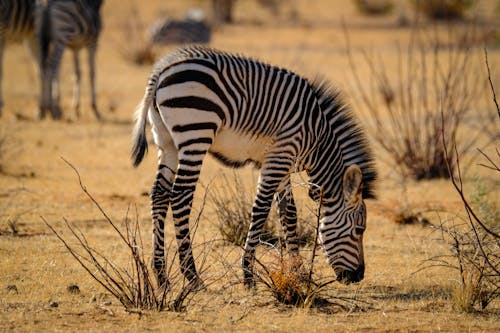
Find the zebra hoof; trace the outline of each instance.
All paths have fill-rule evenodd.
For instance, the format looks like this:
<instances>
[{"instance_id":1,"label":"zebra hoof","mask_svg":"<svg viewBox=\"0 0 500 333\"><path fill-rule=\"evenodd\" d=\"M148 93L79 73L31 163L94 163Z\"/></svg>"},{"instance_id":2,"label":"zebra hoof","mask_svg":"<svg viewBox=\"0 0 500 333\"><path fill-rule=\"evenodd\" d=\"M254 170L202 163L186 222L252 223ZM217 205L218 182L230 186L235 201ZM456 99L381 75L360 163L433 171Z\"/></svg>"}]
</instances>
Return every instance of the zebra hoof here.
<instances>
[{"instance_id":1,"label":"zebra hoof","mask_svg":"<svg viewBox=\"0 0 500 333\"><path fill-rule=\"evenodd\" d=\"M54 107L50 110L51 115L53 120L61 120L62 118L62 111L60 107L58 106Z\"/></svg>"},{"instance_id":2,"label":"zebra hoof","mask_svg":"<svg viewBox=\"0 0 500 333\"><path fill-rule=\"evenodd\" d=\"M245 289L249 291L256 290L257 288L255 280L253 277L245 277L244 280L244 285Z\"/></svg>"}]
</instances>

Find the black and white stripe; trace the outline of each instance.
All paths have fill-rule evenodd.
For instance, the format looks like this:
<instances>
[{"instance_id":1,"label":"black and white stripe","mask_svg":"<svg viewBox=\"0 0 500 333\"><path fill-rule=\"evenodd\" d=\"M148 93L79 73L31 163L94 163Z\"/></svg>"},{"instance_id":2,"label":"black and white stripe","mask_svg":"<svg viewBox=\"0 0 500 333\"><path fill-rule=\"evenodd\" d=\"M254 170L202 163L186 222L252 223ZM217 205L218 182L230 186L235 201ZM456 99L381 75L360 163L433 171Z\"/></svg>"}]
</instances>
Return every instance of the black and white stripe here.
<instances>
[{"instance_id":1,"label":"black and white stripe","mask_svg":"<svg viewBox=\"0 0 500 333\"><path fill-rule=\"evenodd\" d=\"M81 74L79 58L79 52L82 48L86 48L88 52L89 73L92 109L97 119L101 118L97 105L95 87L95 55L99 36L101 29L101 23L100 10L103 0L47 0L40 14L41 23L38 31L40 46L41 79L40 118L44 118L48 111L55 120L61 118L62 114L59 103L59 69L64 49L68 47L73 51L73 57L75 73L73 106L76 118L79 117L80 103L80 88Z\"/></svg>"},{"instance_id":2,"label":"black and white stripe","mask_svg":"<svg viewBox=\"0 0 500 333\"><path fill-rule=\"evenodd\" d=\"M36 0L0 0L0 116L2 113L3 102L2 91L2 84L3 52L7 43L12 42L28 41L32 53L34 57L37 57L38 52L37 51L34 25L35 23L35 14Z\"/></svg>"},{"instance_id":3,"label":"black and white stripe","mask_svg":"<svg viewBox=\"0 0 500 333\"><path fill-rule=\"evenodd\" d=\"M172 208L182 270L188 280L196 286L202 283L196 272L189 235L189 216L194 193L203 160L207 152L234 168L251 162L261 168L255 203L252 209L252 220L246 240L242 262L246 285L253 285L253 265L256 247L275 195L276 194L289 251L298 252L296 236L296 208L290 189L290 173L305 170L314 186L310 192L311 197L322 202L320 234L323 247L339 279L348 282L362 280L364 272L362 235L366 225L366 211L363 199L372 195L375 173L371 154L361 131L337 93L325 84L312 83L290 71L245 58L197 46L181 49L167 56L156 65L150 77L144 98L138 108L132 153L135 167L140 163L147 149L145 130L147 115L151 124L154 140L159 148L159 170L151 193L153 224L153 266L162 285L167 282L164 273L164 222L168 207Z\"/></svg>"}]
</instances>

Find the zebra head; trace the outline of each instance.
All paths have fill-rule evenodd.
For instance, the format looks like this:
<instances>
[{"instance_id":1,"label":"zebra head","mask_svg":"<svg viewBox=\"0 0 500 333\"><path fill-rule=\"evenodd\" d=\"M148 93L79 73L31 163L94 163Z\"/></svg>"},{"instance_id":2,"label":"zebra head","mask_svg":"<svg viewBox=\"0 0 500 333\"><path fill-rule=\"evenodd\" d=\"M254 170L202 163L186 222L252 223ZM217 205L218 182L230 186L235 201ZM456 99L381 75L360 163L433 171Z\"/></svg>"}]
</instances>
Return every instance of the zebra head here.
<instances>
[{"instance_id":1,"label":"zebra head","mask_svg":"<svg viewBox=\"0 0 500 333\"><path fill-rule=\"evenodd\" d=\"M356 165L350 165L344 173L343 178L342 198L330 203L327 199L322 206L320 230L320 238L328 259L329 264L332 266L337 276L337 280L344 283L358 282L362 280L364 275L363 233L366 227L366 208L362 196L363 178L361 169Z\"/></svg>"}]
</instances>

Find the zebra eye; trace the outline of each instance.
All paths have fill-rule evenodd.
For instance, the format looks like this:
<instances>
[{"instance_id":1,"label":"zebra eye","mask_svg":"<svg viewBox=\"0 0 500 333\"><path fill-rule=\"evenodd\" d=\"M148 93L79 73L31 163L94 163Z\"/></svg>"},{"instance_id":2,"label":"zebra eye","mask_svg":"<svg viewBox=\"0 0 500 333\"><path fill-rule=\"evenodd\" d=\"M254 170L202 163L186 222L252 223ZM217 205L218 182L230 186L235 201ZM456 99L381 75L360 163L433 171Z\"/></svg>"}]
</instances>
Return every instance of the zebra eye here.
<instances>
[{"instance_id":1,"label":"zebra eye","mask_svg":"<svg viewBox=\"0 0 500 333\"><path fill-rule=\"evenodd\" d=\"M356 234L360 235L363 234L366 228L363 226L355 226L355 230Z\"/></svg>"}]
</instances>

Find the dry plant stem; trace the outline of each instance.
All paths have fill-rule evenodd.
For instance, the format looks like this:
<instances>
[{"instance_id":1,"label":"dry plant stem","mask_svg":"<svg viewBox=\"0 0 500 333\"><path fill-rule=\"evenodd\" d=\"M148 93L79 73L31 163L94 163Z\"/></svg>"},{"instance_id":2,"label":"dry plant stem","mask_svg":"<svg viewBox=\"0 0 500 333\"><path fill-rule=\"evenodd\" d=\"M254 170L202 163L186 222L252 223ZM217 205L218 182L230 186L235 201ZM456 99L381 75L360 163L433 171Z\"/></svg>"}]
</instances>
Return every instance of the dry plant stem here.
<instances>
[{"instance_id":1,"label":"dry plant stem","mask_svg":"<svg viewBox=\"0 0 500 333\"><path fill-rule=\"evenodd\" d=\"M64 245L68 251L77 261L89 274L96 281L102 286L116 298L125 306L127 307L128 303L124 302L122 296L113 289L106 284L101 281L87 266L80 258L82 257L76 253L73 249L55 229L47 222L43 216L40 217L47 226L56 236Z\"/></svg>"},{"instance_id":2,"label":"dry plant stem","mask_svg":"<svg viewBox=\"0 0 500 333\"><path fill-rule=\"evenodd\" d=\"M314 268L314 264L316 253L319 235L320 220L321 220L320 214L322 206L323 194L323 192L321 188L320 190L320 194L318 206L316 223L315 238L310 261L310 267L308 275L308 294L309 292L311 287L313 270Z\"/></svg>"},{"instance_id":3,"label":"dry plant stem","mask_svg":"<svg viewBox=\"0 0 500 333\"><path fill-rule=\"evenodd\" d=\"M70 163L63 158L64 162L74 170L78 178L81 189L94 204L127 246L130 252L130 269L118 267L105 256L90 246L84 234L71 225L65 218L65 224L77 241L83 252L81 253L70 246L66 240L42 217L43 221L62 243L79 264L88 272L90 276L115 297L124 306L127 311L141 310L146 309L160 311L166 309L176 311L184 310L186 300L195 291L190 285L186 285L183 276L178 272L172 272L173 262L169 265L166 273L170 281L177 285L182 280L182 286L176 296L171 286L163 289L161 294L157 296L152 277L144 256L143 244L137 211L135 225L130 225L129 208L125 218L125 233L121 232L95 199L87 190L83 184L78 170ZM200 209L194 223L193 235L196 234L200 219L204 209L208 193L207 189ZM203 272L206 263L206 250L201 252L205 255L202 259L201 272ZM168 244L167 253L169 253L171 243ZM171 256L173 261L175 256Z\"/></svg>"},{"instance_id":4,"label":"dry plant stem","mask_svg":"<svg viewBox=\"0 0 500 333\"><path fill-rule=\"evenodd\" d=\"M486 168L490 169L494 171L500 172L500 167L485 153L480 149L478 148L479 153L483 155L483 157L485 157L491 165L488 165L480 163L479 165L480 165ZM500 158L500 152L497 147L496 149L497 157Z\"/></svg>"},{"instance_id":5,"label":"dry plant stem","mask_svg":"<svg viewBox=\"0 0 500 333\"><path fill-rule=\"evenodd\" d=\"M499 104L498 104L495 91L491 76L490 68L488 58L488 53L486 47L484 49L485 59L485 63L487 70L488 76L488 80L490 85L490 89L492 93L492 97L496 107L498 117L500 118L500 111Z\"/></svg>"}]
</instances>

